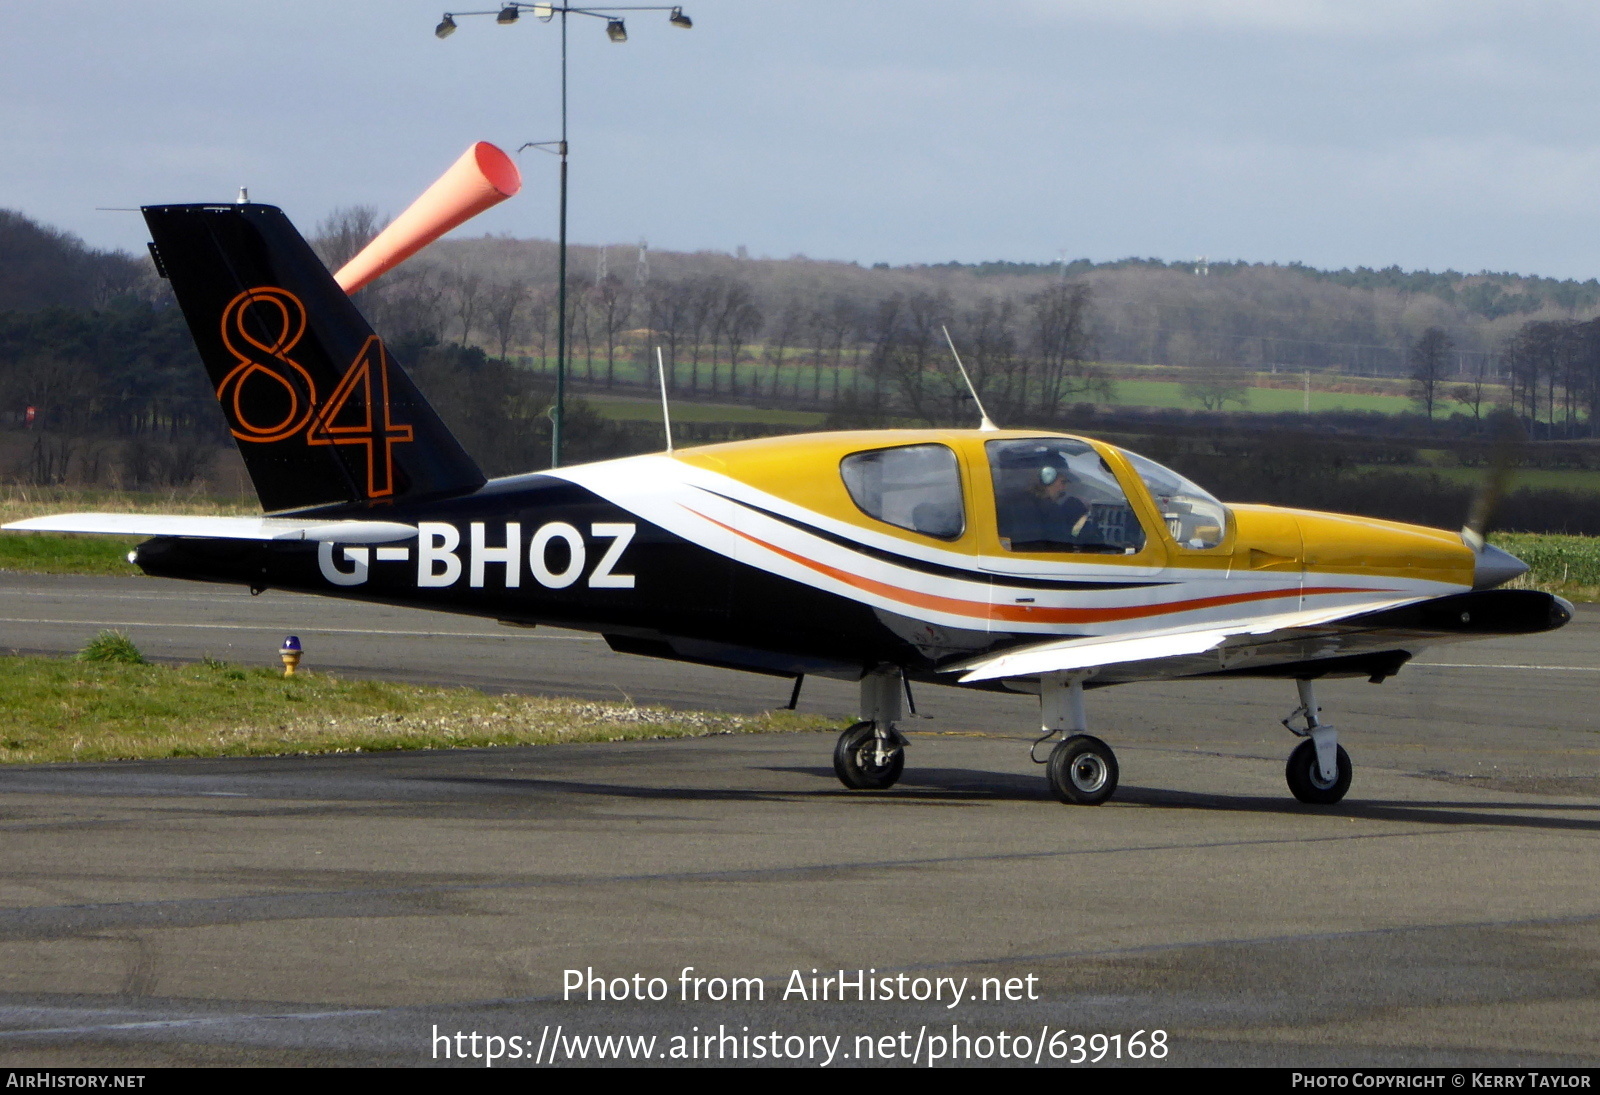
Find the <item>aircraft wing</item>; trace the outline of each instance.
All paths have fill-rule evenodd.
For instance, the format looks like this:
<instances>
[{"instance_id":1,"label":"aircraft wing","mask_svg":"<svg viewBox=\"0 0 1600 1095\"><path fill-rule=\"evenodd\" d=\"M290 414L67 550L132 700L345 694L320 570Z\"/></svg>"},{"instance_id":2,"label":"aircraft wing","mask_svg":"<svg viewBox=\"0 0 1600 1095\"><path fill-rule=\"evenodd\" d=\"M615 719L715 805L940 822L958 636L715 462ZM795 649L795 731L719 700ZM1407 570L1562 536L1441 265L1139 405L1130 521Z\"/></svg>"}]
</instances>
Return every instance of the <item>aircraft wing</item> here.
<instances>
[{"instance_id":1,"label":"aircraft wing","mask_svg":"<svg viewBox=\"0 0 1600 1095\"><path fill-rule=\"evenodd\" d=\"M244 516L78 513L26 519L0 526L7 530L119 535L197 537L264 541L277 540L327 541L352 544L393 542L417 536L416 527L401 523L380 521L277 518Z\"/></svg>"},{"instance_id":2,"label":"aircraft wing","mask_svg":"<svg viewBox=\"0 0 1600 1095\"><path fill-rule=\"evenodd\" d=\"M1197 655L1227 647L1222 654L1307 637L1306 629L1325 626L1364 615L1429 600L1424 595L1381 599L1331 608L1280 613L1231 623L1215 623L1142 633L1058 640L1025 646L946 667L945 672L962 672L961 683L1023 677L1129 663L1147 663L1137 666L1140 676L1164 676L1153 663L1171 660L1175 676L1194 671L1192 664L1182 664Z\"/></svg>"}]
</instances>

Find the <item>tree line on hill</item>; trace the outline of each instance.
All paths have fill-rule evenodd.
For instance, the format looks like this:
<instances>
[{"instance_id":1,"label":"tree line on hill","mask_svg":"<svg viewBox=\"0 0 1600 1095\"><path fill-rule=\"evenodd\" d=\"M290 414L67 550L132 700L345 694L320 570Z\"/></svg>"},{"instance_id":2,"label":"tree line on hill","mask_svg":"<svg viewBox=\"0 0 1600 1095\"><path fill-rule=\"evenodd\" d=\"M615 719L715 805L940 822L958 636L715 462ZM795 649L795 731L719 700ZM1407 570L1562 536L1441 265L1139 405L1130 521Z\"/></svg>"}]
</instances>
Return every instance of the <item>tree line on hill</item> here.
<instances>
[{"instance_id":1,"label":"tree line on hill","mask_svg":"<svg viewBox=\"0 0 1600 1095\"><path fill-rule=\"evenodd\" d=\"M1600 283L1494 275L1406 274L1394 270L1322 272L1294 264L1110 262L952 264L891 267L805 259L757 259L717 253L671 254L630 247L573 247L568 321L579 371L616 381L619 337L630 330L661 328L650 298L676 283L737 285L733 298L697 302L697 290L684 286L685 302L666 305L691 331L687 345L716 348L709 334L695 339L691 329L751 306L762 314L757 334L739 348L740 321L723 322L735 339L736 366L772 364L775 346L822 368L808 385L785 381L797 396L831 399L834 361L845 364L840 390L851 390L856 366L869 360L876 337L876 307L884 300L936 299L952 317L1007 303L1024 313L1027 298L1061 285L1083 286L1093 299L1091 334L1097 358L1124 363L1405 377L1410 347L1429 326L1445 330L1451 338L1450 375L1465 380L1481 368L1496 376L1501 345L1524 321L1585 319L1600 307ZM494 353L521 347L542 360L553 354L555 248L547 241L486 238L444 240L381 291L443 341L481 344ZM694 393L710 383L696 368L684 373L673 353L671 381ZM727 347L717 349L720 370L727 370Z\"/></svg>"}]
</instances>

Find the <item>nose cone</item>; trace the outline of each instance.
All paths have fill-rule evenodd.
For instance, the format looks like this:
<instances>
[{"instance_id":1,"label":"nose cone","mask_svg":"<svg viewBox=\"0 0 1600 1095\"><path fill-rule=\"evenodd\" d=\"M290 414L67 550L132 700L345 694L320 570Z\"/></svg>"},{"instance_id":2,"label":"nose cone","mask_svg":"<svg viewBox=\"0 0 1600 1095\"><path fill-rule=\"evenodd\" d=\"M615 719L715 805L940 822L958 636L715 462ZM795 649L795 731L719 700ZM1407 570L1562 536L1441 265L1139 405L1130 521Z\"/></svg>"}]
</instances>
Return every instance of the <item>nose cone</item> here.
<instances>
[{"instance_id":1,"label":"nose cone","mask_svg":"<svg viewBox=\"0 0 1600 1095\"><path fill-rule=\"evenodd\" d=\"M1476 552L1473 590L1483 590L1495 588L1520 576L1530 569L1526 563L1505 551L1486 543Z\"/></svg>"}]
</instances>

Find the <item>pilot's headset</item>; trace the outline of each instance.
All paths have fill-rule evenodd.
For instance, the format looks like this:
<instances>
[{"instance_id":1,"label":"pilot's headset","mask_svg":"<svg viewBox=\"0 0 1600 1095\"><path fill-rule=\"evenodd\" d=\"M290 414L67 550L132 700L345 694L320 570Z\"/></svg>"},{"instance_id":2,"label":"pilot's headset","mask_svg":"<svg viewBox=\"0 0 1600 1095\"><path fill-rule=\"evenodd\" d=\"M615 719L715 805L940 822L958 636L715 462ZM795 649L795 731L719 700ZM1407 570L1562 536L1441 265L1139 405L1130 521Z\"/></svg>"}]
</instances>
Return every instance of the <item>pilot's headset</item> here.
<instances>
[{"instance_id":1,"label":"pilot's headset","mask_svg":"<svg viewBox=\"0 0 1600 1095\"><path fill-rule=\"evenodd\" d=\"M1042 487L1047 488L1064 478L1070 483L1071 477L1070 468L1063 463L1059 465L1053 462L1048 462L1041 465L1037 470L1038 482Z\"/></svg>"}]
</instances>

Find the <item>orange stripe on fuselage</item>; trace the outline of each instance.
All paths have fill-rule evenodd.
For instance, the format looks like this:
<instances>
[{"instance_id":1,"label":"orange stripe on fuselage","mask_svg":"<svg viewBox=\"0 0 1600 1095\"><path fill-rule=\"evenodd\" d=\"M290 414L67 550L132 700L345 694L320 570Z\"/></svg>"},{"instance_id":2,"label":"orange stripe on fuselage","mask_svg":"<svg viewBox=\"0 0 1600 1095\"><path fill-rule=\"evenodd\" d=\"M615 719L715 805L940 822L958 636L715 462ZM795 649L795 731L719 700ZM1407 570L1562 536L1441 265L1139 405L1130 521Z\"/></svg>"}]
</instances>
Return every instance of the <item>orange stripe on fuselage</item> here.
<instances>
[{"instance_id":1,"label":"orange stripe on fuselage","mask_svg":"<svg viewBox=\"0 0 1600 1095\"><path fill-rule=\"evenodd\" d=\"M1199 598L1182 601L1111 608L1053 608L1029 605L997 605L913 591L841 570L770 543L685 506L692 513L751 542L802 565L858 589L917 607L949 614L1019 623L1091 623L1135 619L1220 606L1304 595L1393 592L1352 587L1314 587L1259 591Z\"/></svg>"}]
</instances>

